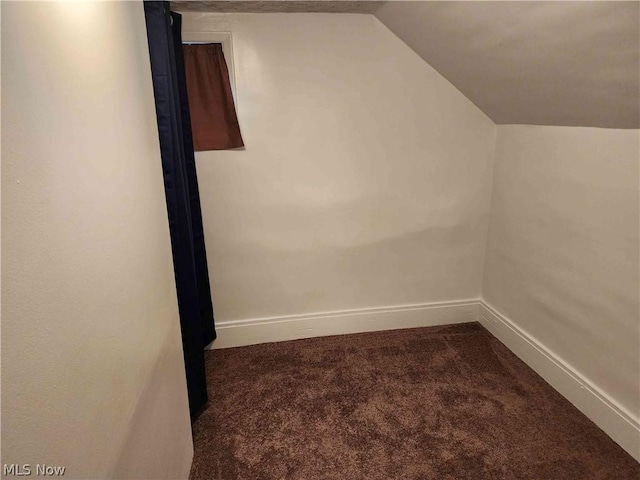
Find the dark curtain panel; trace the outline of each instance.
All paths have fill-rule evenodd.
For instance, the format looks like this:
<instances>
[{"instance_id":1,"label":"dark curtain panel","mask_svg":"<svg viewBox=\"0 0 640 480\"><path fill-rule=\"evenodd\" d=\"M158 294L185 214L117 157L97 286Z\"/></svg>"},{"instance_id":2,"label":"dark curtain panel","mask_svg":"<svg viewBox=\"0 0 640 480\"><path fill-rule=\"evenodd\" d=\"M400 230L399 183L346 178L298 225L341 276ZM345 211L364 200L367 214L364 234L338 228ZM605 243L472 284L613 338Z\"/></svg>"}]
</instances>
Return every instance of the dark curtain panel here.
<instances>
[{"instance_id":1,"label":"dark curtain panel","mask_svg":"<svg viewBox=\"0 0 640 480\"><path fill-rule=\"evenodd\" d=\"M176 283L190 410L193 420L208 400L204 364L204 347L215 339L214 322L195 163L181 44L181 15L169 11L169 2L144 2L144 7L160 142L160 146Z\"/></svg>"},{"instance_id":2,"label":"dark curtain panel","mask_svg":"<svg viewBox=\"0 0 640 480\"><path fill-rule=\"evenodd\" d=\"M195 150L198 151L228 149L244 146L241 135L233 99L229 75L221 44L202 44L200 45L187 45L183 47L187 86Z\"/></svg>"}]
</instances>

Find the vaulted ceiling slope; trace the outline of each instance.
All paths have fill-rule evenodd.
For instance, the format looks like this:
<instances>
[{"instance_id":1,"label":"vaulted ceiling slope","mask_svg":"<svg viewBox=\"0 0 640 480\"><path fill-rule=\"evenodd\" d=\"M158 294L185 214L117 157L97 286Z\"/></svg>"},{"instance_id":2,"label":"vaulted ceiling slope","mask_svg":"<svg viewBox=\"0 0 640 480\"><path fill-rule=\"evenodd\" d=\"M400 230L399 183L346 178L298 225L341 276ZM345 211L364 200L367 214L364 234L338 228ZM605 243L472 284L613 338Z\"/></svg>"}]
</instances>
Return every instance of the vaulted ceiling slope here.
<instances>
[{"instance_id":1,"label":"vaulted ceiling slope","mask_svg":"<svg viewBox=\"0 0 640 480\"><path fill-rule=\"evenodd\" d=\"M640 2L582 1L441 2L421 1L393 1L384 4L375 13L376 17L454 85L498 124L524 124L603 127L612 128L640 128Z\"/></svg>"},{"instance_id":2,"label":"vaulted ceiling slope","mask_svg":"<svg viewBox=\"0 0 640 480\"><path fill-rule=\"evenodd\" d=\"M224 1L187 1L171 2L177 11L240 12L301 12L372 13L384 24L498 124L526 124L640 129L640 1L383 1L314 0Z\"/></svg>"}]
</instances>

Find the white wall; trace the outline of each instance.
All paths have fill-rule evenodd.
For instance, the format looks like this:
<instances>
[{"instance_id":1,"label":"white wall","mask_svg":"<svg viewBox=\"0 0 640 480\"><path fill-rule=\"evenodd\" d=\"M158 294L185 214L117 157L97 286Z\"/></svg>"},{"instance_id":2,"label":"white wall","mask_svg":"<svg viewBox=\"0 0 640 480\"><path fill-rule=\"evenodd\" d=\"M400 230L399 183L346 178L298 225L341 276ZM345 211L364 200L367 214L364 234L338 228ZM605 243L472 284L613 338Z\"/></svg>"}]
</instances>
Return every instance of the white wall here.
<instances>
[{"instance_id":1,"label":"white wall","mask_svg":"<svg viewBox=\"0 0 640 480\"><path fill-rule=\"evenodd\" d=\"M197 164L215 311L218 322L305 313L478 298L480 290L489 201L495 125L468 100L371 15L323 14L184 14L184 31L231 31L233 39L239 119L246 146L244 150L198 153Z\"/></svg>"},{"instance_id":2,"label":"white wall","mask_svg":"<svg viewBox=\"0 0 640 480\"><path fill-rule=\"evenodd\" d=\"M65 478L187 478L192 454L189 415L148 53L142 4L129 2L63 3L2 2L2 214L2 463L31 464L33 476L36 462L67 467Z\"/></svg>"},{"instance_id":3,"label":"white wall","mask_svg":"<svg viewBox=\"0 0 640 480\"><path fill-rule=\"evenodd\" d=\"M640 411L639 264L639 180L640 134L638 130L622 130L567 127L501 126L498 130L490 229L483 289L483 299L590 383L637 423Z\"/></svg>"},{"instance_id":4,"label":"white wall","mask_svg":"<svg viewBox=\"0 0 640 480\"><path fill-rule=\"evenodd\" d=\"M372 16L316 14L187 14L184 31L232 31L235 58L239 115L246 146L244 150L198 153L197 161L216 318L219 322L335 310L473 299L479 297L487 242L483 295L486 301L595 384L627 412L638 417L638 363L638 132L579 128L508 126L499 127L489 241L485 242L489 213L496 125ZM2 462L66 465L69 478L187 478L192 451L181 347L142 6L136 3L103 2L91 4L2 3L3 138L2 191L3 215Z\"/></svg>"}]
</instances>

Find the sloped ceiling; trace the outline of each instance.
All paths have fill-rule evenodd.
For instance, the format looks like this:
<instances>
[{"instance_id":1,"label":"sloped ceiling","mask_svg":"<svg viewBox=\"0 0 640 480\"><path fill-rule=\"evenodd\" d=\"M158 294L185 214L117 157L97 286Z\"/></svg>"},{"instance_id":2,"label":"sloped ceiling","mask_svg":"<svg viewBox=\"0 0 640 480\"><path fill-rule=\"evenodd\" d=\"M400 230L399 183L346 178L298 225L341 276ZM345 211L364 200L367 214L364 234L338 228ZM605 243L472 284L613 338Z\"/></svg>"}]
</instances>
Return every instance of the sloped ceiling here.
<instances>
[{"instance_id":1,"label":"sloped ceiling","mask_svg":"<svg viewBox=\"0 0 640 480\"><path fill-rule=\"evenodd\" d=\"M377 18L412 48L498 124L524 124L640 128L640 2L577 1L519 2L398 2L387 2L376 13Z\"/></svg>"},{"instance_id":2,"label":"sloped ceiling","mask_svg":"<svg viewBox=\"0 0 640 480\"><path fill-rule=\"evenodd\" d=\"M498 124L525 124L619 128L640 128L640 1L391 1L387 2L270 0L266 1L211 1L173 2L172 6L179 11L242 12L303 12L372 13L384 24Z\"/></svg>"}]
</instances>

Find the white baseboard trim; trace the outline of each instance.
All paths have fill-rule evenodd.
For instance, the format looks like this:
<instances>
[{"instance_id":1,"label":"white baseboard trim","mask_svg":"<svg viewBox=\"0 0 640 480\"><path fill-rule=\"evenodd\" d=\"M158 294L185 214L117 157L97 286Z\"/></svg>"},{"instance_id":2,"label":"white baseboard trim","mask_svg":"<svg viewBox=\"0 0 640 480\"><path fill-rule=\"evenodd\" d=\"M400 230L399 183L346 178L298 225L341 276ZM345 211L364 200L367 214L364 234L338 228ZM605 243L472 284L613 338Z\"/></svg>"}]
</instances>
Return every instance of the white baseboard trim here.
<instances>
[{"instance_id":1,"label":"white baseboard trim","mask_svg":"<svg viewBox=\"0 0 640 480\"><path fill-rule=\"evenodd\" d=\"M479 299L457 301L360 309L299 315L221 322L216 324L217 339L212 343L211 348L218 349L273 342L315 337L387 330L443 325L477 321Z\"/></svg>"},{"instance_id":2,"label":"white baseboard trim","mask_svg":"<svg viewBox=\"0 0 640 480\"><path fill-rule=\"evenodd\" d=\"M544 345L480 298L456 301L383 307L221 322L216 324L217 338L209 348L217 349L324 336L453 324L478 321L506 346L597 425L633 457L640 462L640 422L637 418Z\"/></svg>"},{"instance_id":3,"label":"white baseboard trim","mask_svg":"<svg viewBox=\"0 0 640 480\"><path fill-rule=\"evenodd\" d=\"M640 460L640 421L604 392L594 385L579 372L536 339L521 329L512 321L499 313L492 306L481 300L479 307L479 320L481 324L574 405L639 462Z\"/></svg>"}]
</instances>

